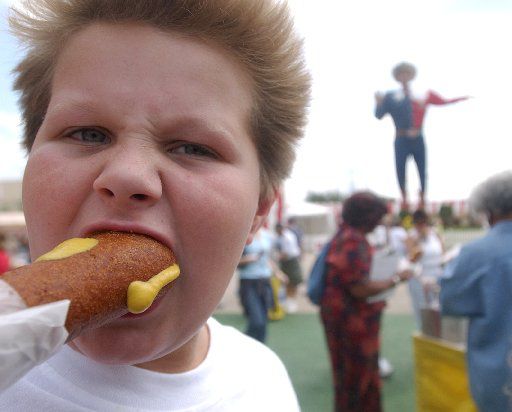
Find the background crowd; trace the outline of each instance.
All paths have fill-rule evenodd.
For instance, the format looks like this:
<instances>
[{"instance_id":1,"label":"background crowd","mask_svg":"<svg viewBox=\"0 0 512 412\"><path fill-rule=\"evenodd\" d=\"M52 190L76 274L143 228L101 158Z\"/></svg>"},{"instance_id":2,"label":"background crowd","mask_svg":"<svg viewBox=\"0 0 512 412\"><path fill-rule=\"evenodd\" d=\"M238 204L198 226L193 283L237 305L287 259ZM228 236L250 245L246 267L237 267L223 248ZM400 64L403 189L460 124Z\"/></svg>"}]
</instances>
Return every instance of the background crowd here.
<instances>
[{"instance_id":1,"label":"background crowd","mask_svg":"<svg viewBox=\"0 0 512 412\"><path fill-rule=\"evenodd\" d=\"M484 238L465 244L456 244L447 249L439 220L421 208L408 215L390 213L384 201L371 192L358 192L343 201L338 229L330 241L330 247L326 261L328 266L325 290L320 306L320 315L331 360L336 411L377 411L381 409L380 391L383 366L380 350L380 317L386 306L386 296L376 300L371 298L397 286L401 282L407 282L413 315L418 333L440 333L431 329L441 316L459 317L469 320L468 336L463 338L467 345L468 371L472 397L480 411L510 411L510 392L512 377L509 358L512 353L509 326L512 322L507 297L511 290L511 274L510 225L512 221L512 172L505 172L491 177L476 188L469 199L472 216L490 230ZM394 256L397 271L390 271L387 278L375 280L372 276L372 267L381 263L383 257ZM268 253L268 260L279 262L281 244L278 239L287 230L294 241L299 242L288 226L277 224L273 242L274 253ZM283 275L278 265L269 270L269 277L274 275L288 283L292 278ZM295 313L295 307L286 305L286 312Z\"/></svg>"}]
</instances>

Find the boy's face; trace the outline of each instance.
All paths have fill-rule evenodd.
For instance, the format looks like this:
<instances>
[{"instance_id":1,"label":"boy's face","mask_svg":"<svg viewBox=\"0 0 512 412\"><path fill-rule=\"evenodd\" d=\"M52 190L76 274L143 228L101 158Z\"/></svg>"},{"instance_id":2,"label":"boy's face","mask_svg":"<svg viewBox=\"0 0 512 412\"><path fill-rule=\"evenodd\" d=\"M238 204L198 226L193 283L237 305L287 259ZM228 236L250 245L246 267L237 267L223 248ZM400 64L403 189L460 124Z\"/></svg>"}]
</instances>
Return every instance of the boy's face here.
<instances>
[{"instance_id":1,"label":"boy's face","mask_svg":"<svg viewBox=\"0 0 512 412\"><path fill-rule=\"evenodd\" d=\"M174 250L181 268L181 275L167 294L143 314L122 317L105 326L86 333L73 342L80 351L100 361L112 363L138 363L157 358L181 346L196 333L218 304L231 277L244 245L266 213L268 205L259 202L260 184L257 152L249 133L252 88L248 76L228 54L212 45L140 25L91 25L68 40L57 62L48 110L29 157L24 178L23 197L32 257L36 257L68 238L85 236L90 232L103 229L127 230L149 234L166 243Z\"/></svg>"}]
</instances>

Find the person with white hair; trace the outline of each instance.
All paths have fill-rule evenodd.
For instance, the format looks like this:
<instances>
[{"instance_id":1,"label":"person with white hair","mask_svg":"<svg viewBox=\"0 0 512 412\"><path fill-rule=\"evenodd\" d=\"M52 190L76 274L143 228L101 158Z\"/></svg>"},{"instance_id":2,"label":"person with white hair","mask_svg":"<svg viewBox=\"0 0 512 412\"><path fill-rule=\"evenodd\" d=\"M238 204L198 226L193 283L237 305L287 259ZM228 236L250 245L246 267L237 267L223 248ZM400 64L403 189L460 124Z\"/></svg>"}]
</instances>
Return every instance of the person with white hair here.
<instances>
[{"instance_id":1,"label":"person with white hair","mask_svg":"<svg viewBox=\"0 0 512 412\"><path fill-rule=\"evenodd\" d=\"M448 265L440 282L441 287L440 298L443 315L469 317L467 356L471 393L481 412L493 412L512 411L512 311L510 306L512 294L512 170L492 176L475 188L470 198L470 206L473 211L485 215L491 228L485 236L462 247L460 254Z\"/></svg>"}]
</instances>

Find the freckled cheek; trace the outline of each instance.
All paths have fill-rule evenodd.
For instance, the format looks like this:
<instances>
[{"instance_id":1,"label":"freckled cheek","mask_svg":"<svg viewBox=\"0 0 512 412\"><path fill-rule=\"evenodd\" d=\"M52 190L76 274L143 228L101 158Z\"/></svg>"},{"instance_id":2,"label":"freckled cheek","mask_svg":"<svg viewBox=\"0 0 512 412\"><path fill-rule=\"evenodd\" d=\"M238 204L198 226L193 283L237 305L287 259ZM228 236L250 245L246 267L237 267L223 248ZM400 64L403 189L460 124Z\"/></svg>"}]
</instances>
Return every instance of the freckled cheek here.
<instances>
[{"instance_id":1,"label":"freckled cheek","mask_svg":"<svg viewBox=\"0 0 512 412\"><path fill-rule=\"evenodd\" d=\"M234 272L243 248L252 220L252 213L248 212L254 207L247 200L237 197L222 200L209 198L198 202L186 212L191 216L190 225L182 225L179 230L180 234L180 247L182 251L180 266L184 275L180 281L179 300L184 303L186 307L192 302L196 302L196 315L207 316L217 306L225 291ZM202 208L197 204L202 201Z\"/></svg>"},{"instance_id":2,"label":"freckled cheek","mask_svg":"<svg viewBox=\"0 0 512 412\"><path fill-rule=\"evenodd\" d=\"M53 246L55 241L59 241L66 235L73 218L86 195L84 177L86 173L80 173L80 165L68 161L58 156L41 151L30 155L23 178L23 206L27 223L27 227L31 240L31 244L36 254L38 249L44 251Z\"/></svg>"},{"instance_id":3,"label":"freckled cheek","mask_svg":"<svg viewBox=\"0 0 512 412\"><path fill-rule=\"evenodd\" d=\"M177 199L173 208L177 212L175 216L183 252L195 267L201 271L214 264L218 267L222 266L223 270L230 269L237 261L242 250L255 213L257 208L258 196L258 186L245 179L236 179L232 175L230 179L218 179L193 187L189 186L183 193L181 200Z\"/></svg>"},{"instance_id":4,"label":"freckled cheek","mask_svg":"<svg viewBox=\"0 0 512 412\"><path fill-rule=\"evenodd\" d=\"M237 176L234 171L232 174L221 174L212 179L208 179L193 187L189 187L188 193L184 195L188 201L188 208L193 210L196 217L196 221L200 222L202 226L207 227L218 228L221 233L227 231L227 236L231 237L235 233L229 233L230 228L236 228L243 231L245 226L249 226L257 206L259 194L259 185L254 183L242 172L238 172Z\"/></svg>"}]
</instances>

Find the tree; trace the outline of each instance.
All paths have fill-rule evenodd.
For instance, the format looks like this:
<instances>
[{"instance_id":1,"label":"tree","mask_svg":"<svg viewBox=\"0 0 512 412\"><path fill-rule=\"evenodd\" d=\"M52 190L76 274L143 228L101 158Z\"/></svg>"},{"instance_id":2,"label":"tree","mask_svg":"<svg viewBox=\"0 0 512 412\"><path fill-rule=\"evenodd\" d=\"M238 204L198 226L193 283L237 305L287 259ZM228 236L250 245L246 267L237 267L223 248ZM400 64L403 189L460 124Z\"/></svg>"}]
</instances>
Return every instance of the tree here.
<instances>
[{"instance_id":1,"label":"tree","mask_svg":"<svg viewBox=\"0 0 512 412\"><path fill-rule=\"evenodd\" d=\"M325 192L308 192L306 199L306 201L314 203L321 203L319 204L328 203L337 203L341 202L347 198L347 196L338 191L327 191Z\"/></svg>"},{"instance_id":2,"label":"tree","mask_svg":"<svg viewBox=\"0 0 512 412\"><path fill-rule=\"evenodd\" d=\"M454 225L455 221L453 209L452 205L448 204L442 204L439 211L439 216L442 222L445 227L450 227Z\"/></svg>"}]
</instances>

